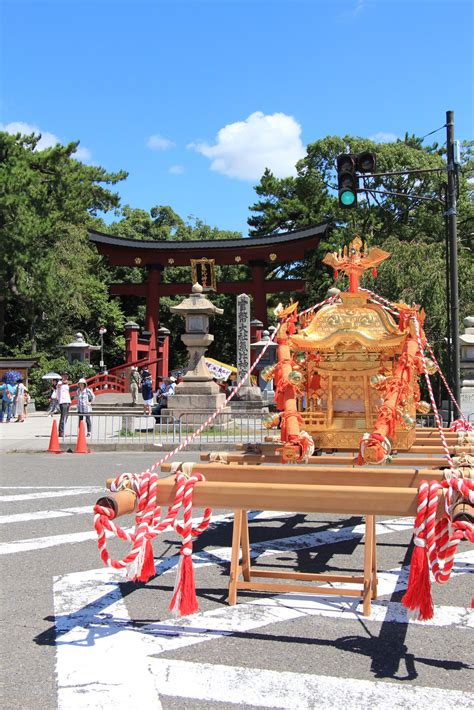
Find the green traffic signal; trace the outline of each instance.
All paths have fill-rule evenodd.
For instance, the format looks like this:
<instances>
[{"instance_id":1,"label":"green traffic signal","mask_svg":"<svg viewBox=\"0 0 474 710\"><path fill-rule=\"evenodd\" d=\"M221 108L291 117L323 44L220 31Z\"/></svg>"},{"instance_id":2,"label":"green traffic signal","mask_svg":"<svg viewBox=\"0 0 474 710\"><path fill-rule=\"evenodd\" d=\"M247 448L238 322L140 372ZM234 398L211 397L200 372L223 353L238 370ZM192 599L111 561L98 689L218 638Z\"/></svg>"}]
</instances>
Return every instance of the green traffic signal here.
<instances>
[{"instance_id":1,"label":"green traffic signal","mask_svg":"<svg viewBox=\"0 0 474 710\"><path fill-rule=\"evenodd\" d=\"M341 203L345 206L349 206L353 205L356 200L356 195L351 191L346 190L340 193L340 199Z\"/></svg>"}]
</instances>

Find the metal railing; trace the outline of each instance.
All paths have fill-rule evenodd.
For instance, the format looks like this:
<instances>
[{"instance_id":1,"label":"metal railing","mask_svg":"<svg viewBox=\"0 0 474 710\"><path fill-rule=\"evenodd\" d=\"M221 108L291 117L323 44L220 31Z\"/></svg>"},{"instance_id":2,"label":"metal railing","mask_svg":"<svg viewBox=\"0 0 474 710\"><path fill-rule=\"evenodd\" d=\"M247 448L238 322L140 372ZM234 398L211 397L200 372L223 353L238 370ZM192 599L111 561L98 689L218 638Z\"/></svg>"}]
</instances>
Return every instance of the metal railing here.
<instances>
[{"instance_id":1,"label":"metal railing","mask_svg":"<svg viewBox=\"0 0 474 710\"><path fill-rule=\"evenodd\" d=\"M91 427L91 434L88 440L91 444L150 445L178 445L183 440L193 434L213 412L195 411L183 414L177 418L167 414L147 416L127 409L127 411L107 412L100 411L82 415L75 411L69 412L62 441L73 446L77 439L80 417L90 417ZM262 443L267 432L262 423L263 414L222 413L192 441L197 445L225 444L240 443Z\"/></svg>"}]
</instances>

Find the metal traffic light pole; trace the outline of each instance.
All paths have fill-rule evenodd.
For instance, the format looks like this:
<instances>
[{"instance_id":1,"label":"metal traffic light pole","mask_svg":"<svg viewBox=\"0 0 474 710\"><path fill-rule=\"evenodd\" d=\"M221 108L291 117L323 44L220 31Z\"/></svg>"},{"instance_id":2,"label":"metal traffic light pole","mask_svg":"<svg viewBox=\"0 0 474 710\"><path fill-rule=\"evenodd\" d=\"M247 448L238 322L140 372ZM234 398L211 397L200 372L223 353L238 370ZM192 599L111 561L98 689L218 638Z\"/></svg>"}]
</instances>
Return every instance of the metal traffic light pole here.
<instances>
[{"instance_id":1,"label":"metal traffic light pole","mask_svg":"<svg viewBox=\"0 0 474 710\"><path fill-rule=\"evenodd\" d=\"M459 301L458 278L457 214L457 200L456 173L457 169L454 157L454 111L446 111L447 142L447 172L448 180L445 218L446 218L449 255L450 290L450 314L451 336L451 366L453 393L458 403L460 403L460 348L459 325Z\"/></svg>"}]
</instances>

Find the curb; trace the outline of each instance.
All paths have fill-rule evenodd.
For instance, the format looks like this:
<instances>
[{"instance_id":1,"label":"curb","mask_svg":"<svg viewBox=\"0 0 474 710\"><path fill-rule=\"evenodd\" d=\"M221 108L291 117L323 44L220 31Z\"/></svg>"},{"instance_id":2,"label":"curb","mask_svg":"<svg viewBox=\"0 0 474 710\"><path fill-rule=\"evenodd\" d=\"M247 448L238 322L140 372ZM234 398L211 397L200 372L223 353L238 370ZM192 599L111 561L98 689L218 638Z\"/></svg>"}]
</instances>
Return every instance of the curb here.
<instances>
[{"instance_id":1,"label":"curb","mask_svg":"<svg viewBox=\"0 0 474 710\"><path fill-rule=\"evenodd\" d=\"M142 444L87 444L91 453L124 452L147 452L164 453L175 450L176 445ZM187 446L185 450L192 451L235 451L239 450L234 443L230 443L220 442L222 446L218 446L211 444L191 444ZM49 454L46 448L36 449L32 448L24 449L13 448L2 451L6 454ZM74 444L66 444L60 443L61 453L74 453Z\"/></svg>"}]
</instances>

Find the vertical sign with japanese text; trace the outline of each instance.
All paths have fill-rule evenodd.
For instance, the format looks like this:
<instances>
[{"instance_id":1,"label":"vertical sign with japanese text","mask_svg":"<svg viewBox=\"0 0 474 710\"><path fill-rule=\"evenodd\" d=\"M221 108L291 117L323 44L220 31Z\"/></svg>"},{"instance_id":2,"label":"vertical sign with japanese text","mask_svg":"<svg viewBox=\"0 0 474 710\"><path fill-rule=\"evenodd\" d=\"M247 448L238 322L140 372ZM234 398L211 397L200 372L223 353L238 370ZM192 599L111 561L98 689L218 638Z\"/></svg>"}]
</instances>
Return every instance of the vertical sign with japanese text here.
<instances>
[{"instance_id":1,"label":"vertical sign with japanese text","mask_svg":"<svg viewBox=\"0 0 474 710\"><path fill-rule=\"evenodd\" d=\"M242 294L237 297L237 365L238 373L237 377L239 382L250 369L250 298L247 294ZM250 385L250 381L246 384Z\"/></svg>"}]
</instances>

